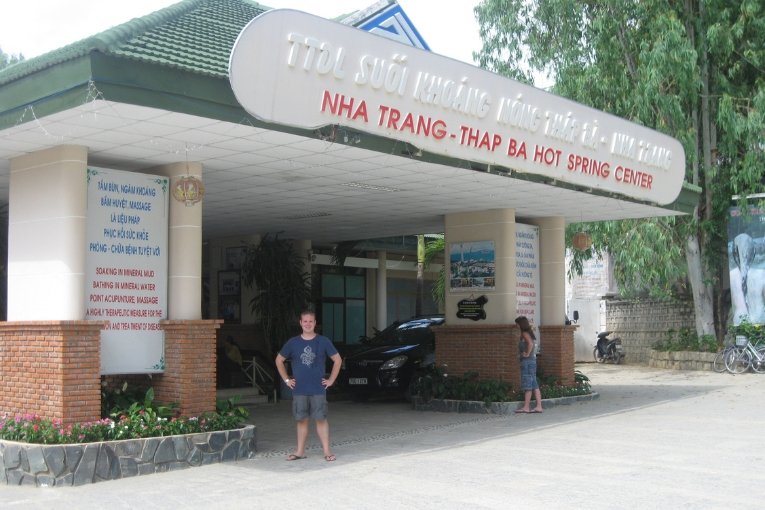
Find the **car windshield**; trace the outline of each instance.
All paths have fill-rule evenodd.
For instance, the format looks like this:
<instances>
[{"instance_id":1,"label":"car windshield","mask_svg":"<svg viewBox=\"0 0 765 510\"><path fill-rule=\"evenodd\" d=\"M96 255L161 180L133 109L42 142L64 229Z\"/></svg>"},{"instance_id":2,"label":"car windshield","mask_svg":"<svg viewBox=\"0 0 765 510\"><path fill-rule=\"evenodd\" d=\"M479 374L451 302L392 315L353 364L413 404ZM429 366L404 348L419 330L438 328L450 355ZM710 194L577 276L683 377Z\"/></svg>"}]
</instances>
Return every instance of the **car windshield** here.
<instances>
[{"instance_id":1,"label":"car windshield","mask_svg":"<svg viewBox=\"0 0 765 510\"><path fill-rule=\"evenodd\" d=\"M411 321L409 322L392 324L369 339L368 344L373 346L400 345L414 344L422 342L428 339L427 330L431 323L430 321Z\"/></svg>"}]
</instances>

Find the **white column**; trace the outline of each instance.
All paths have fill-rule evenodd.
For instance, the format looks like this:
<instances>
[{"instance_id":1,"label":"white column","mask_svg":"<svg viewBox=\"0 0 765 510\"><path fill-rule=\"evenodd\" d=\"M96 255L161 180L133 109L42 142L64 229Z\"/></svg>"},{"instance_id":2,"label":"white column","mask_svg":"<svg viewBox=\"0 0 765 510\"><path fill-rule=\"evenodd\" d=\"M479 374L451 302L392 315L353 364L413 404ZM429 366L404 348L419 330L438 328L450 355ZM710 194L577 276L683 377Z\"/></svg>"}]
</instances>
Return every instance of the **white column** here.
<instances>
[{"instance_id":1,"label":"white column","mask_svg":"<svg viewBox=\"0 0 765 510\"><path fill-rule=\"evenodd\" d=\"M86 175L88 154L86 147L64 145L14 158L10 163L8 255L8 321L37 320L82 320L85 315L85 260L87 193Z\"/></svg>"},{"instance_id":2,"label":"white column","mask_svg":"<svg viewBox=\"0 0 765 510\"><path fill-rule=\"evenodd\" d=\"M550 326L563 325L565 321L565 286L566 278L565 255L565 219L561 217L547 217L528 222L539 226L540 293L540 315L541 325Z\"/></svg>"},{"instance_id":3,"label":"white column","mask_svg":"<svg viewBox=\"0 0 765 510\"><path fill-rule=\"evenodd\" d=\"M152 168L146 172L169 176L171 194L169 211L168 256L168 320L201 320L202 285L201 283L202 269L202 208L204 200L190 205L172 198L172 191L180 178L189 175L202 180L202 165L197 162L179 162Z\"/></svg>"},{"instance_id":4,"label":"white column","mask_svg":"<svg viewBox=\"0 0 765 510\"><path fill-rule=\"evenodd\" d=\"M377 324L377 329L380 330L384 329L387 325L387 251L379 251L377 254L378 262L376 286L377 288L376 300Z\"/></svg>"},{"instance_id":5,"label":"white column","mask_svg":"<svg viewBox=\"0 0 765 510\"><path fill-rule=\"evenodd\" d=\"M493 289L467 290L451 290L448 269L447 271L445 311L447 324L476 324L471 320L457 318L458 302L463 299L485 295L488 300L484 307L487 319L479 321L480 324L512 324L516 316L517 303L516 286L516 270L515 209L497 209L491 210L445 215L445 264L449 264L449 250L452 243L486 241L495 241L495 284Z\"/></svg>"}]
</instances>

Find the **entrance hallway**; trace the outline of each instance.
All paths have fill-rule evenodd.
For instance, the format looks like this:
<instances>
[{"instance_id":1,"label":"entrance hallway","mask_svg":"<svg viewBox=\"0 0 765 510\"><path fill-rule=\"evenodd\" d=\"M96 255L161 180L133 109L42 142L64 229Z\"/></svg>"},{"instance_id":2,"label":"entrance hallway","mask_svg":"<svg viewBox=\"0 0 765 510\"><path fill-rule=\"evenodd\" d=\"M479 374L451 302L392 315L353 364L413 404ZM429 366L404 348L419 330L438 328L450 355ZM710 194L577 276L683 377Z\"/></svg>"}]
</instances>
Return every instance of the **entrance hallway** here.
<instances>
[{"instance_id":1,"label":"entrance hallway","mask_svg":"<svg viewBox=\"0 0 765 510\"><path fill-rule=\"evenodd\" d=\"M287 463L284 458L295 440L287 403L252 408L261 448L255 459L64 489L44 489L0 486L0 504L5 508L45 509L54 508L173 508L272 509L303 502L307 508L347 509L580 508L727 508L733 500L737 509L761 508L761 497L754 487L763 487L763 454L755 442L765 418L762 402L763 376L669 371L634 366L581 364L576 367L589 376L600 397L592 401L550 408L542 415L483 416L414 412L402 403L372 403L330 402L330 422L336 462L324 462L312 430L307 459Z\"/></svg>"}]
</instances>

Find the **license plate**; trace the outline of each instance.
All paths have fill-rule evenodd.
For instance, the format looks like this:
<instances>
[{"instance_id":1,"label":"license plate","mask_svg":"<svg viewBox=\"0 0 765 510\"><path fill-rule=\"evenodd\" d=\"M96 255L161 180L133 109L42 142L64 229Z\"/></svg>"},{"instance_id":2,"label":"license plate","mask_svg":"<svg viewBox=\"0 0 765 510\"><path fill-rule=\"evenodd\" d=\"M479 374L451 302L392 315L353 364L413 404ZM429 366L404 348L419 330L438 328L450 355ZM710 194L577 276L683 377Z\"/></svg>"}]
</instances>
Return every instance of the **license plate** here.
<instances>
[{"instance_id":1,"label":"license plate","mask_svg":"<svg viewBox=\"0 0 765 510\"><path fill-rule=\"evenodd\" d=\"M348 384L352 385L366 385L367 383L367 378L349 378Z\"/></svg>"}]
</instances>

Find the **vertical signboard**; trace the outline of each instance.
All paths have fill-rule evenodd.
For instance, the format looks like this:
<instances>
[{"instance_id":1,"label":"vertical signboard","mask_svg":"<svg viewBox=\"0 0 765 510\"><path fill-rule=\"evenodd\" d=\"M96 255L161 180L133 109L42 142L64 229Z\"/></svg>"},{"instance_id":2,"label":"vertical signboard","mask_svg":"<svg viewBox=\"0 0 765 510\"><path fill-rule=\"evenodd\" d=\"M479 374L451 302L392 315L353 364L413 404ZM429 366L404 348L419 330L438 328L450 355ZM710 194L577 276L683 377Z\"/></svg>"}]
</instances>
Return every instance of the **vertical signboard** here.
<instances>
[{"instance_id":1,"label":"vertical signboard","mask_svg":"<svg viewBox=\"0 0 765 510\"><path fill-rule=\"evenodd\" d=\"M531 323L537 338L537 350L539 350L539 288L540 284L539 257L539 227L531 225L516 224L516 285L517 315L527 317Z\"/></svg>"},{"instance_id":2,"label":"vertical signboard","mask_svg":"<svg viewBox=\"0 0 765 510\"><path fill-rule=\"evenodd\" d=\"M87 175L88 204L86 250L86 320L107 320L107 325L101 334L101 374L156 373L164 371L164 336L158 322L167 316L167 299L168 193L169 181L167 177L114 170L89 168Z\"/></svg>"},{"instance_id":3,"label":"vertical signboard","mask_svg":"<svg viewBox=\"0 0 765 510\"><path fill-rule=\"evenodd\" d=\"M739 207L731 207L729 211L728 232L728 251L732 309L734 325L738 325L745 319L754 324L765 324L765 210L755 205L751 205L746 216ZM753 199L762 198L754 196L748 198Z\"/></svg>"}]
</instances>

